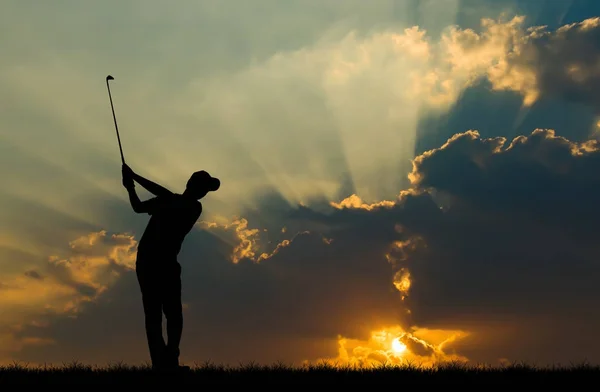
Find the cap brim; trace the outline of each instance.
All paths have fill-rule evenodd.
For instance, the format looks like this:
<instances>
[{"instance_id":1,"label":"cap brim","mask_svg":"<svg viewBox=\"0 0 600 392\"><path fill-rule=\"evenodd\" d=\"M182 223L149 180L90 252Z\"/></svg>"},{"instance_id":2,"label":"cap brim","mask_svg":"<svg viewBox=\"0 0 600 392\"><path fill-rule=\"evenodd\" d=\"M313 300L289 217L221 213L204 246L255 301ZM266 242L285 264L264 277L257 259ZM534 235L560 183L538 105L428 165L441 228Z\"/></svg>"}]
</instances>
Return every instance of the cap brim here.
<instances>
[{"instance_id":1,"label":"cap brim","mask_svg":"<svg viewBox=\"0 0 600 392\"><path fill-rule=\"evenodd\" d=\"M219 189L220 185L220 181L218 178L212 177L211 177L209 182L209 186L208 186L210 191L215 191Z\"/></svg>"}]
</instances>

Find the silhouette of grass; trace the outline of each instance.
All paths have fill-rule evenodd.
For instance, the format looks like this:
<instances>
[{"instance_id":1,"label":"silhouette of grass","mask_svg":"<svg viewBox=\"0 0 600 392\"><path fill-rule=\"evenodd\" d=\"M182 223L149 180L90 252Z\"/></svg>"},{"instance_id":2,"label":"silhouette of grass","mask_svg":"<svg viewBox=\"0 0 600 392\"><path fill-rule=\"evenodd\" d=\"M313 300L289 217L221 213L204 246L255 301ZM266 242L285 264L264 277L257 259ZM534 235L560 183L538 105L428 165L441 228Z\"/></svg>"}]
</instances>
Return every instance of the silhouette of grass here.
<instances>
[{"instance_id":1,"label":"silhouette of grass","mask_svg":"<svg viewBox=\"0 0 600 392\"><path fill-rule=\"evenodd\" d=\"M600 373L600 366L593 366L586 363L565 366L537 367L523 363L515 363L496 367L484 365L468 365L461 363L448 363L429 368L411 364L400 366L383 365L370 367L362 367L336 366L325 363L296 367L280 363L269 365L260 365L255 363L241 364L236 367L214 364L210 362L195 365L187 372L170 373L153 371L150 366L132 366L122 363L110 364L104 367L85 365L76 361L62 366L45 365L41 366L31 366L19 363L0 367L0 385L13 384L90 384L94 385L109 384L153 385L162 384L193 384L197 385L216 384L243 384L247 386L253 384L305 384L352 385L363 384L371 386L381 384L400 387L410 384L426 385L433 384L504 384L508 383L518 385L567 385L571 388L581 381L582 384L599 379Z\"/></svg>"}]
</instances>

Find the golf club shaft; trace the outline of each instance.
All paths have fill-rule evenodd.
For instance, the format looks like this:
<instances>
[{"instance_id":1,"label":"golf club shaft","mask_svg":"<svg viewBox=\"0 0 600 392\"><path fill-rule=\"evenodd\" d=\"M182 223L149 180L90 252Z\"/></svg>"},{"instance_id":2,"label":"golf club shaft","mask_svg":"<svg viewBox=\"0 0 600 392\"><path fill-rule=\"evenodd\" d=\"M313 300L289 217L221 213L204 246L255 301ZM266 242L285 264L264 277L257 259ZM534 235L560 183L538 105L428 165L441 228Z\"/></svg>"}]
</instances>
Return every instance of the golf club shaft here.
<instances>
[{"instance_id":1,"label":"golf club shaft","mask_svg":"<svg viewBox=\"0 0 600 392\"><path fill-rule=\"evenodd\" d=\"M119 132L113 103L109 84L109 80L107 79L106 81L111 107L115 127L119 146L121 156L122 160L122 163L125 164L125 162L121 144Z\"/></svg>"}]
</instances>

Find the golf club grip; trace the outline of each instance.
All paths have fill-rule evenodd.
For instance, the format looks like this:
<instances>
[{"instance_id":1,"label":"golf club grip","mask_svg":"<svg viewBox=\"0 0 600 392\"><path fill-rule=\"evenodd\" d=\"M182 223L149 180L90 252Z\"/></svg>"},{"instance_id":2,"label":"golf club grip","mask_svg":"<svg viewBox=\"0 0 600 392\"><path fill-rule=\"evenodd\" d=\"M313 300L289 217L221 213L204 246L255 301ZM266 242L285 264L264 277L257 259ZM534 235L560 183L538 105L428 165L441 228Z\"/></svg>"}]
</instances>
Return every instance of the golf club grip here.
<instances>
[{"instance_id":1,"label":"golf club grip","mask_svg":"<svg viewBox=\"0 0 600 392\"><path fill-rule=\"evenodd\" d=\"M122 163L124 166L125 162L125 161L123 152L121 144L119 132L113 103L112 98L111 92L109 84L109 80L107 78L106 83L110 101L113 118L118 141L120 153L122 159Z\"/></svg>"}]
</instances>

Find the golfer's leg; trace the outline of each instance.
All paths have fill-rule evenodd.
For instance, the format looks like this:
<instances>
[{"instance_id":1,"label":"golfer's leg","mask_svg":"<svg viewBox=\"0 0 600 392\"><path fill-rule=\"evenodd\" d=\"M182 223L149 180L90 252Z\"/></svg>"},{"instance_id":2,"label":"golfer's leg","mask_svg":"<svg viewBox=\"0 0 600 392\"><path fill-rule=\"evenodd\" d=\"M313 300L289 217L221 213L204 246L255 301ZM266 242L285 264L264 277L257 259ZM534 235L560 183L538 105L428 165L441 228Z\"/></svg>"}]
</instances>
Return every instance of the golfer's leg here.
<instances>
[{"instance_id":1,"label":"golfer's leg","mask_svg":"<svg viewBox=\"0 0 600 392\"><path fill-rule=\"evenodd\" d=\"M162 359L165 349L165 344L162 332L162 308L161 297L156 284L153 283L152 275L148 276L138 273L138 278L142 292L142 299L145 318L145 326L146 334L152 365L156 367L161 365Z\"/></svg>"},{"instance_id":2,"label":"golfer's leg","mask_svg":"<svg viewBox=\"0 0 600 392\"><path fill-rule=\"evenodd\" d=\"M181 295L181 269L178 263L169 273L165 275L165 293L163 307L167 324L167 333L168 339L167 344L168 362L174 366L179 366L179 356L180 352L179 347L182 334L183 322Z\"/></svg>"}]
</instances>

